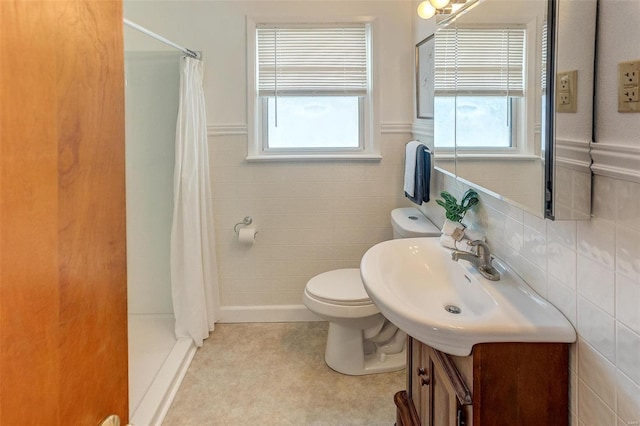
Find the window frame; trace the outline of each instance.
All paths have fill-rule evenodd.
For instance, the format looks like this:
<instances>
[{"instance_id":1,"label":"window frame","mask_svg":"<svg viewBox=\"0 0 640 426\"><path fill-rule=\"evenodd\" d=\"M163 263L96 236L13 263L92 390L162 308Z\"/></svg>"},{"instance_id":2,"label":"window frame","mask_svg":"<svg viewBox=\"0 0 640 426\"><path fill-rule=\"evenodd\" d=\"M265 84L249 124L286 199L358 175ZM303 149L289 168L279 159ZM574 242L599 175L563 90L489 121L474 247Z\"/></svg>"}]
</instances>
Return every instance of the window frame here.
<instances>
[{"instance_id":1,"label":"window frame","mask_svg":"<svg viewBox=\"0 0 640 426\"><path fill-rule=\"evenodd\" d=\"M247 16L247 112L248 134L248 150L247 161L294 160L322 160L326 159L363 160L373 160L378 161L382 158L380 152L379 98L377 94L378 82L378 59L374 49L375 44L376 24L376 17L329 17L318 20L312 20L268 17L264 18ZM268 124L265 120L267 111L264 105L267 101L267 97L258 97L257 82L258 53L256 43L256 30L259 24L308 25L364 24L367 32L368 78L368 85L366 94L359 103L362 109L359 120L361 145L358 149L348 148L269 148L264 137Z\"/></svg>"}]
</instances>

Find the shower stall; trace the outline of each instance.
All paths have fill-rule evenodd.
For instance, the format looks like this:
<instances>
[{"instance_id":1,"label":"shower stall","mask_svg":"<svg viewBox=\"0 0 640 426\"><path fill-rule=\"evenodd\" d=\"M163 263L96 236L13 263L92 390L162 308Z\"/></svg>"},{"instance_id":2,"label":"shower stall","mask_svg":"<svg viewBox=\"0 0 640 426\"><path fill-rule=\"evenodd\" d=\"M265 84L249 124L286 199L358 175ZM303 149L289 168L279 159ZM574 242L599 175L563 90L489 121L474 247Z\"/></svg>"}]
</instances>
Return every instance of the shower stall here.
<instances>
[{"instance_id":1,"label":"shower stall","mask_svg":"<svg viewBox=\"0 0 640 426\"><path fill-rule=\"evenodd\" d=\"M169 407L196 350L191 338L176 339L174 329L174 314L171 295L170 270L170 240L172 223L174 152L180 81L179 60L183 53L176 51L133 51L125 30L126 126L126 173L129 342L129 393L130 421L133 426L160 425Z\"/></svg>"}]
</instances>

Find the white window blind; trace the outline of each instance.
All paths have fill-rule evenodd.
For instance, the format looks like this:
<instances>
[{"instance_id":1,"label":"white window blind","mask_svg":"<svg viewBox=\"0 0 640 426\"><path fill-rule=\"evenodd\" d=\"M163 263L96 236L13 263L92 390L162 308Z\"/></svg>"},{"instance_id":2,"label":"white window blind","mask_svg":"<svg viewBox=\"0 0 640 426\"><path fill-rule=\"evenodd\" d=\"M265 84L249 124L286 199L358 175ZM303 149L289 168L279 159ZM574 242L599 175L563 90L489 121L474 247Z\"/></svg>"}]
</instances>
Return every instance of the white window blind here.
<instances>
[{"instance_id":1,"label":"white window blind","mask_svg":"<svg viewBox=\"0 0 640 426\"><path fill-rule=\"evenodd\" d=\"M290 26L258 25L257 30L258 64L258 96L300 96L343 95L362 96L366 95L368 86L367 59L367 33L365 24L333 26Z\"/></svg>"},{"instance_id":2,"label":"white window blind","mask_svg":"<svg viewBox=\"0 0 640 426\"><path fill-rule=\"evenodd\" d=\"M525 28L511 26L507 28L444 28L435 33L435 94L440 96L453 95L507 96L524 96L525 80L524 74L525 64Z\"/></svg>"}]
</instances>

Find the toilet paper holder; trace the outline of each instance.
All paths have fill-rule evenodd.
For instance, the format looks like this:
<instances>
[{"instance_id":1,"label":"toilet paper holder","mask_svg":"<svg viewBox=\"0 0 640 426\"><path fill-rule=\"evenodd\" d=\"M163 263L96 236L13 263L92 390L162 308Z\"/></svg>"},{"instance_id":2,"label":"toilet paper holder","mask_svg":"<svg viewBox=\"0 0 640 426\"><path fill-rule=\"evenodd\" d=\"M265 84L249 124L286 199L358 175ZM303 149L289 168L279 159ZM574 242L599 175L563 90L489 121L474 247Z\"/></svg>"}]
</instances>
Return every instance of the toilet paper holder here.
<instances>
[{"instance_id":1,"label":"toilet paper holder","mask_svg":"<svg viewBox=\"0 0 640 426\"><path fill-rule=\"evenodd\" d=\"M234 225L234 231L237 235L239 232L238 227L242 225L245 226L252 224L253 220L251 217L247 216L245 216L242 222L239 222Z\"/></svg>"}]
</instances>

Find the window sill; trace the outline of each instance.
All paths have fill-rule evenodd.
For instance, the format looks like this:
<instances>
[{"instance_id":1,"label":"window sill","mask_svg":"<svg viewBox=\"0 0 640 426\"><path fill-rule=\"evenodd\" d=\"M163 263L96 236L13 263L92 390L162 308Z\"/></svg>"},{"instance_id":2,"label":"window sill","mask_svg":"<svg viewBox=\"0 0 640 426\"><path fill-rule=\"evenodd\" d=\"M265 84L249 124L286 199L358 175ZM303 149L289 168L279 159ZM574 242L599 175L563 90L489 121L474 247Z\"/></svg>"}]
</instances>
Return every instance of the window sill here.
<instances>
[{"instance_id":1,"label":"window sill","mask_svg":"<svg viewBox=\"0 0 640 426\"><path fill-rule=\"evenodd\" d=\"M360 161L380 161L383 157L379 154L294 154L290 155L278 154L272 155L250 155L246 157L246 162L258 162L281 161L330 161L337 160Z\"/></svg>"}]
</instances>

